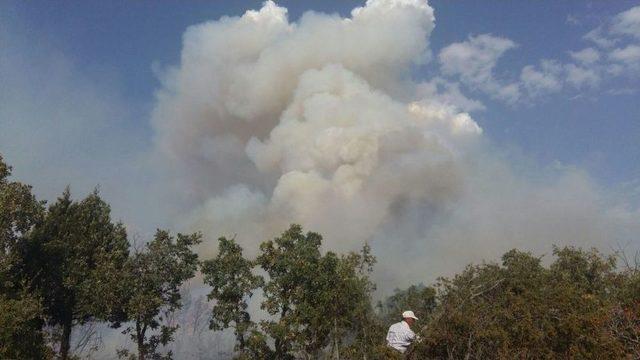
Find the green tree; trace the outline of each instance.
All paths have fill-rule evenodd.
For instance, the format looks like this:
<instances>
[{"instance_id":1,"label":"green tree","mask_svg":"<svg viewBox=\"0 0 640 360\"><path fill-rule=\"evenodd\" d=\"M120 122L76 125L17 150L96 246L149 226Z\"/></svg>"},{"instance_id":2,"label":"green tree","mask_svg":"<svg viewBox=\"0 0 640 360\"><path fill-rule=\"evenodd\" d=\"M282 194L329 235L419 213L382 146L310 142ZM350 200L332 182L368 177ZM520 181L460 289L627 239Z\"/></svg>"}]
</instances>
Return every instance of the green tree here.
<instances>
[{"instance_id":1,"label":"green tree","mask_svg":"<svg viewBox=\"0 0 640 360\"><path fill-rule=\"evenodd\" d=\"M26 243L26 236L37 223L41 221L44 213L44 202L39 202L31 192L31 186L17 182L8 181L12 168L5 164L0 154L0 279L0 288L5 292L18 285L12 275L18 274L24 262L23 249Z\"/></svg>"},{"instance_id":2,"label":"green tree","mask_svg":"<svg viewBox=\"0 0 640 360\"><path fill-rule=\"evenodd\" d=\"M625 352L629 358L640 359L640 272L636 263L634 267L625 269L619 280L620 287L617 296L617 300L616 304L613 308L609 319L608 326L611 336L620 342Z\"/></svg>"},{"instance_id":3,"label":"green tree","mask_svg":"<svg viewBox=\"0 0 640 360\"><path fill-rule=\"evenodd\" d=\"M44 339L42 328L42 318L43 314L40 298L30 292L27 281L23 276L23 268L25 263L24 250L29 232L42 218L44 210L43 203L36 200L35 196L31 192L31 186L7 180L11 174L11 167L5 164L0 154L0 358L7 359L29 359L46 358L49 354Z\"/></svg>"},{"instance_id":4,"label":"green tree","mask_svg":"<svg viewBox=\"0 0 640 360\"><path fill-rule=\"evenodd\" d=\"M372 293L375 289L375 285L370 281L370 276L377 258L372 255L370 246L366 243L359 253L351 252L340 257L333 272L333 279L325 290L325 294L329 294L324 305L328 310L329 320L333 319L331 352L334 358L357 359L365 359L370 358L374 355L375 346L379 343L379 339L384 336L383 329L375 315L371 301ZM331 253L327 253L325 259L335 258Z\"/></svg>"},{"instance_id":5,"label":"green tree","mask_svg":"<svg viewBox=\"0 0 640 360\"><path fill-rule=\"evenodd\" d=\"M585 251L569 247L554 249L555 261L546 269L539 259L527 253L514 250L503 255L501 264L470 265L461 273L450 279L440 279L438 285L437 306L431 318L421 332L424 341L416 346L414 358L455 358L478 359L537 358L625 358L631 354L623 341L633 320L622 317L613 323L615 311L621 304L615 299L620 290L620 276L625 276L615 271L615 263L611 257L605 257L595 251Z\"/></svg>"},{"instance_id":6,"label":"green tree","mask_svg":"<svg viewBox=\"0 0 640 360\"><path fill-rule=\"evenodd\" d=\"M46 318L50 325L61 328L60 347L60 357L65 360L69 357L72 328L76 325L107 317L96 305L95 299L102 294L96 294L96 279L104 267L123 268L127 258L129 245L124 226L111 220L109 205L100 198L96 190L80 202L72 201L68 188L55 204L50 206L43 221L37 224L31 233L29 245L24 256L29 261L26 267L30 282L42 297Z\"/></svg>"},{"instance_id":7,"label":"green tree","mask_svg":"<svg viewBox=\"0 0 640 360\"><path fill-rule=\"evenodd\" d=\"M129 334L137 346L137 359L170 359L172 354L161 355L158 351L158 346L169 344L177 327L163 324L167 316L181 306L180 286L194 276L198 263L198 256L192 251L192 247L201 242L201 235L197 233L188 235L179 234L174 238L168 231L158 230L155 235L154 239L147 244L145 251L135 253L129 259L122 275L113 286L119 287L115 293L122 294L122 298L116 301L120 304L116 310L116 318L132 322L123 332ZM119 351L122 357L136 358L136 356L125 351Z\"/></svg>"},{"instance_id":8,"label":"green tree","mask_svg":"<svg viewBox=\"0 0 640 360\"><path fill-rule=\"evenodd\" d=\"M38 298L27 293L20 296L12 296L0 295L0 358L5 359L45 359L51 357L50 349L47 347L42 330L42 307Z\"/></svg>"},{"instance_id":9,"label":"green tree","mask_svg":"<svg viewBox=\"0 0 640 360\"><path fill-rule=\"evenodd\" d=\"M235 242L222 238L219 244L220 252L216 258L205 263L204 270L206 282L213 287L211 298L216 301L212 322L215 330L227 327L234 322L239 349L246 349L238 355L242 358L276 359L319 358L327 349L337 357L342 354L361 354L361 345L373 342L373 337L367 327L373 320L373 314L369 299L373 286L368 277L375 259L366 245L362 252L339 255L332 252L322 254L320 250L322 238L319 234L311 232L304 234L300 226L293 225L280 236L261 244L259 256L253 262L242 257L242 250ZM259 285L265 297L260 307L272 315L271 319L261 321L259 327L253 325L246 310L248 298ZM253 270L265 273L265 280L253 275Z\"/></svg>"},{"instance_id":10,"label":"green tree","mask_svg":"<svg viewBox=\"0 0 640 360\"><path fill-rule=\"evenodd\" d=\"M254 346L247 348L247 340L250 334L255 332L255 324L250 320L250 316L247 310L249 300L257 288L261 287L264 282L263 278L252 273L254 264L243 257L242 249L234 240L221 237L218 241L218 253L215 258L203 262L201 270L204 276L204 283L212 287L207 299L214 301L210 323L210 330L221 330L233 326L236 339L236 349L240 354L244 354Z\"/></svg>"},{"instance_id":11,"label":"green tree","mask_svg":"<svg viewBox=\"0 0 640 360\"><path fill-rule=\"evenodd\" d=\"M273 356L279 359L293 358L297 351L308 350L318 342L321 329L311 326L307 329L303 329L304 324L314 320L315 314L309 313L311 304L305 304L321 286L311 289L314 284L321 285L327 280L318 272L321 256L320 252L321 238L319 234L310 232L304 235L300 226L294 225L277 238L260 244L261 254L256 261L268 275L268 279L263 289L265 299L261 306L271 315L276 316L278 320L266 320L262 322L263 329L274 341L275 350Z\"/></svg>"}]
</instances>

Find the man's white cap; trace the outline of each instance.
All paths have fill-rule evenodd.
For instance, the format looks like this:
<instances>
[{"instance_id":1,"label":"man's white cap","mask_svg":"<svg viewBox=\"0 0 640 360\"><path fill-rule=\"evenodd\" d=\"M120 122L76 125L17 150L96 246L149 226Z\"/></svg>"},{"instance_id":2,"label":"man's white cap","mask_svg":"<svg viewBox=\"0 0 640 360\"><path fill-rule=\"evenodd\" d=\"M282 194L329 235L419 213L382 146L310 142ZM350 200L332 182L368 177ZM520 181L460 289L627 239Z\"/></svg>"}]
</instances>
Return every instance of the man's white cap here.
<instances>
[{"instance_id":1,"label":"man's white cap","mask_svg":"<svg viewBox=\"0 0 640 360\"><path fill-rule=\"evenodd\" d=\"M414 311L405 311L402 313L402 317L405 318L412 318L416 320L418 320L418 319L413 312Z\"/></svg>"}]
</instances>

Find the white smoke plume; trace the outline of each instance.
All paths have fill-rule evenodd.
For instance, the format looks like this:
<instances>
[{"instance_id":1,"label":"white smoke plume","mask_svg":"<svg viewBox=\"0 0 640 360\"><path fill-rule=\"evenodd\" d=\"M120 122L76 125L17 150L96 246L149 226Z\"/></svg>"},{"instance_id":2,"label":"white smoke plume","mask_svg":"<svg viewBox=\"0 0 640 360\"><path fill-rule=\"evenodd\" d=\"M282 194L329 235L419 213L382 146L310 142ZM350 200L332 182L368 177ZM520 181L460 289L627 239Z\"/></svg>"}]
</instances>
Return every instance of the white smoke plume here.
<instances>
[{"instance_id":1,"label":"white smoke plume","mask_svg":"<svg viewBox=\"0 0 640 360\"><path fill-rule=\"evenodd\" d=\"M525 166L514 166L489 145L477 123L468 115L411 79L412 70L430 60L429 37L434 27L434 11L424 0L369 0L346 17L308 12L295 22L289 22L286 9L268 0L259 10L190 27L185 33L181 64L164 72L153 115L157 147L191 208L184 220L191 229L204 231L208 238L201 251L204 258L214 255L218 235L235 235L250 251L294 222L325 235L327 249L353 250L370 241L380 260L378 279L386 288L432 280L435 276L460 269L466 262L494 258L513 246L547 252L551 243L604 247L626 240L640 229L639 211L614 202L579 169L563 168L538 173Z\"/></svg>"}]
</instances>

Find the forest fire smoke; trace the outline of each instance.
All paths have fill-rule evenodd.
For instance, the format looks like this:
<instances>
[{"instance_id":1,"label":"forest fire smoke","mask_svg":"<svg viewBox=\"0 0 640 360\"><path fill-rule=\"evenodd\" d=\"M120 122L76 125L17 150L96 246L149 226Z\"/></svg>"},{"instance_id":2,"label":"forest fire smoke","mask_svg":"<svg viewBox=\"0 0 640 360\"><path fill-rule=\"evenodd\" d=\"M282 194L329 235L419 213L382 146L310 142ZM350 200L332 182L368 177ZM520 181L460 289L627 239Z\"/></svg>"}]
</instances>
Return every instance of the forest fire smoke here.
<instances>
[{"instance_id":1,"label":"forest fire smoke","mask_svg":"<svg viewBox=\"0 0 640 360\"><path fill-rule=\"evenodd\" d=\"M186 31L180 64L163 72L153 116L157 147L186 194L192 210L185 220L192 229L203 231L208 238L201 252L206 258L214 253L217 236L237 234L237 240L250 250L258 243L277 234L293 222L324 235L328 249L355 250L368 240L380 258L380 279L395 281L399 273L393 266L401 257L416 260L402 268L404 282L429 279L426 269L439 272L457 270L455 263L494 257L507 248L516 246L545 251L550 244L581 240L587 245L600 245L608 232L640 228L633 211L604 205L605 199L585 173L575 169L558 169L537 179L515 170L484 141L481 127L466 113L432 98L420 98L419 84L411 78L412 70L431 59L428 41L435 22L433 9L423 0L368 0L364 6L353 9L350 17L307 12L297 22L289 22L286 9L268 1L258 10L193 26Z\"/></svg>"}]
</instances>

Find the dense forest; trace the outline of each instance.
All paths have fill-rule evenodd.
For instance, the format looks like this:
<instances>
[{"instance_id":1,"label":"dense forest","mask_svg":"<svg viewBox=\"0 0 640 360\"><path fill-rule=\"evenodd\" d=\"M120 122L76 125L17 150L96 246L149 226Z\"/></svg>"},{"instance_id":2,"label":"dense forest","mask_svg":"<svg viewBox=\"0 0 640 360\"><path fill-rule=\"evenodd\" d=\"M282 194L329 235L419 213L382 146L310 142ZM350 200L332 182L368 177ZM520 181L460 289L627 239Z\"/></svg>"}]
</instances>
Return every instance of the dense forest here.
<instances>
[{"instance_id":1,"label":"dense forest","mask_svg":"<svg viewBox=\"0 0 640 360\"><path fill-rule=\"evenodd\" d=\"M374 359L401 358L384 344L387 327L398 320L402 310L412 309L420 319L414 329L421 339L408 352L406 359L536 359L547 358L640 359L640 275L638 258L618 252L611 255L570 247L555 248L552 260L514 249L504 254L499 261L467 266L453 277L441 278L431 285L418 284L396 292L381 302L373 302L375 286L370 277L377 260L366 243L360 251L341 254L322 250L322 236L293 225L276 238L262 241L257 256L248 258L235 238L219 238L217 256L202 260L194 249L201 240L201 234L173 234L161 229L143 246L133 246L122 224L112 220L109 206L96 191L76 201L68 189L51 205L36 199L29 185L10 180L11 168L0 159L0 359L76 359L71 345L73 328L90 323L105 323L130 337L132 345L112 355L126 359L169 359L178 357L166 349L180 325L166 320L184 304L181 286L200 273L208 292L207 320L210 331L231 331L235 338L235 359ZM261 309L270 315L265 319L254 319L248 303L259 294Z\"/></svg>"}]
</instances>

